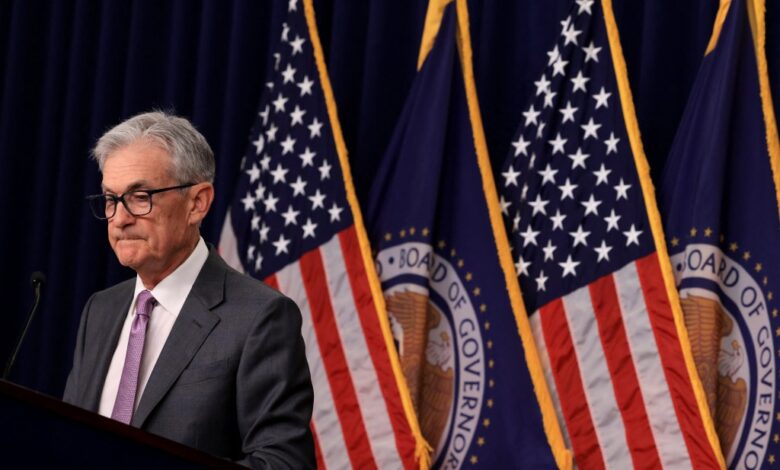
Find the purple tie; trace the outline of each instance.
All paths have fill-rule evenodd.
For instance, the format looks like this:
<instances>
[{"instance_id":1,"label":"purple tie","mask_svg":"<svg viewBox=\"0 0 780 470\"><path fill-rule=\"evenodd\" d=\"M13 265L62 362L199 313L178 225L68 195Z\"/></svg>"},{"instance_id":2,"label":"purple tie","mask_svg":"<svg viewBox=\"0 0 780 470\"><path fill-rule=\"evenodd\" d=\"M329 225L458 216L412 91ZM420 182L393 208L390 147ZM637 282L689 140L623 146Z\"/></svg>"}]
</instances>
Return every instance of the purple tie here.
<instances>
[{"instance_id":1,"label":"purple tie","mask_svg":"<svg viewBox=\"0 0 780 470\"><path fill-rule=\"evenodd\" d=\"M132 323L123 370L111 418L129 425L132 418L136 396L140 366L149 316L156 302L149 290L144 290L138 294L136 302L136 315Z\"/></svg>"}]
</instances>

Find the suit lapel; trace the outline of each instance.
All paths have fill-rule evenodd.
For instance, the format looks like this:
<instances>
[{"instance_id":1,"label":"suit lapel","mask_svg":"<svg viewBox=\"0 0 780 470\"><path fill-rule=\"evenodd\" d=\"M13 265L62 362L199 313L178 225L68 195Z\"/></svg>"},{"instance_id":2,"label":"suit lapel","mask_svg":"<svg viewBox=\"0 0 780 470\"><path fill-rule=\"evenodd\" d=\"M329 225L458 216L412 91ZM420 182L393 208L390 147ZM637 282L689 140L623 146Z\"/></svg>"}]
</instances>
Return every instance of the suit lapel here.
<instances>
[{"instance_id":1,"label":"suit lapel","mask_svg":"<svg viewBox=\"0 0 780 470\"><path fill-rule=\"evenodd\" d=\"M201 271L176 320L150 376L132 421L133 426L141 427L150 414L167 393L190 362L213 329L219 322L219 316L209 311L223 301L226 268L215 250L211 250L208 258Z\"/></svg>"},{"instance_id":2,"label":"suit lapel","mask_svg":"<svg viewBox=\"0 0 780 470\"><path fill-rule=\"evenodd\" d=\"M126 300L119 305L117 310L95 312L92 316L93 321L101 322L102 326L97 327L95 331L108 331L108 335L99 335L95 336L96 345L93 350L97 352L91 361L85 360L85 364L93 364L89 378L84 381L87 385L84 396L84 405L86 409L97 411L99 406L102 390L109 367L121 333L122 328L131 304L134 288L134 281L123 284L117 298Z\"/></svg>"}]
</instances>

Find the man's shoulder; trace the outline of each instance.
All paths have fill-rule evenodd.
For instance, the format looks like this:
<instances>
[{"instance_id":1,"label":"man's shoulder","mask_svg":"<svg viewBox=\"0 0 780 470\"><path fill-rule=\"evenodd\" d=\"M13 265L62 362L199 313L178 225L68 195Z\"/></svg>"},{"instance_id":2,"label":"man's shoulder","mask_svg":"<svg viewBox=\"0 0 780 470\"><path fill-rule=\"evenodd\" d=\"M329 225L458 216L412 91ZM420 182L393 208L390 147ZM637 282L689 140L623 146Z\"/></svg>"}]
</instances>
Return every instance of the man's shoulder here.
<instances>
[{"instance_id":1,"label":"man's shoulder","mask_svg":"<svg viewBox=\"0 0 780 470\"><path fill-rule=\"evenodd\" d=\"M136 279L135 278L131 278L97 292L92 295L91 303L100 302L113 302L115 304L118 300L122 300L124 298L131 299L134 291Z\"/></svg>"},{"instance_id":2,"label":"man's shoulder","mask_svg":"<svg viewBox=\"0 0 780 470\"><path fill-rule=\"evenodd\" d=\"M277 290L259 280L230 267L216 252L212 251L191 293L207 308L227 324L238 325L237 330L251 331L254 325L264 323L271 319L285 323L290 322L300 324L300 311L293 301Z\"/></svg>"},{"instance_id":3,"label":"man's shoulder","mask_svg":"<svg viewBox=\"0 0 780 470\"><path fill-rule=\"evenodd\" d=\"M105 322L113 322L117 315L124 316L128 311L133 294L135 283L134 278L119 283L105 289L93 293L86 303L83 314L83 321L89 324L93 328L101 329L105 327Z\"/></svg>"},{"instance_id":4,"label":"man's shoulder","mask_svg":"<svg viewBox=\"0 0 780 470\"><path fill-rule=\"evenodd\" d=\"M236 296L262 301L272 301L286 298L285 295L258 279L236 270L225 262L216 251L210 253L207 265L203 267L210 270L218 270L224 273L226 300L234 300Z\"/></svg>"},{"instance_id":5,"label":"man's shoulder","mask_svg":"<svg viewBox=\"0 0 780 470\"><path fill-rule=\"evenodd\" d=\"M225 286L227 294L238 294L245 296L253 297L261 300L272 301L278 299L286 298L286 296L277 290L265 283L244 273L239 272L232 268L228 267L225 278Z\"/></svg>"}]
</instances>

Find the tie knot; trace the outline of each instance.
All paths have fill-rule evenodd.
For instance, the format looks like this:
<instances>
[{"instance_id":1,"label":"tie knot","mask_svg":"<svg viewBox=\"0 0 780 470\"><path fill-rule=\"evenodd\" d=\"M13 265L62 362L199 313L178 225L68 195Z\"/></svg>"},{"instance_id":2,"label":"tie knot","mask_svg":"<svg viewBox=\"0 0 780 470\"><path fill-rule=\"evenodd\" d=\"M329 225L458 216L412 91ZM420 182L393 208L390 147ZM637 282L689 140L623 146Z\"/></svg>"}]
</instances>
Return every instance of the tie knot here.
<instances>
[{"instance_id":1,"label":"tie knot","mask_svg":"<svg viewBox=\"0 0 780 470\"><path fill-rule=\"evenodd\" d=\"M156 302L151 292L147 290L142 290L138 295L136 303L136 313L139 315L143 315L148 317L152 310Z\"/></svg>"}]
</instances>

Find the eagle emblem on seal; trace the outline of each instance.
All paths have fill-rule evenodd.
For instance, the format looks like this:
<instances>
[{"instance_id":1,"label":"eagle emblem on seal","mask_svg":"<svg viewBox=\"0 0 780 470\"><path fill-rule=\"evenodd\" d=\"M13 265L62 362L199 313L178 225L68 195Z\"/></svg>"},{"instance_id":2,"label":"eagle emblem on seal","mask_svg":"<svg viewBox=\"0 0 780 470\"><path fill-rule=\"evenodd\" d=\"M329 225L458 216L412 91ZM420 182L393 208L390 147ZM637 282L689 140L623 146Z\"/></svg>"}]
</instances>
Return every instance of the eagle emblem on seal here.
<instances>
[{"instance_id":1,"label":"eagle emblem on seal","mask_svg":"<svg viewBox=\"0 0 780 470\"><path fill-rule=\"evenodd\" d=\"M453 402L454 384L453 347L450 328L444 316L430 301L428 296L411 290L403 290L388 294L385 297L394 337L398 344L402 370L408 384L414 407L420 422L421 430L427 441L438 448L441 444L442 436L449 420Z\"/></svg>"},{"instance_id":2,"label":"eagle emblem on seal","mask_svg":"<svg viewBox=\"0 0 780 470\"><path fill-rule=\"evenodd\" d=\"M744 365L743 347L738 340L733 340L724 347L721 340L731 335L734 323L719 301L699 296L690 295L681 299L686 325L697 370L704 389L711 414L714 420L724 455L728 455L734 442L747 407L747 385L744 379L736 375Z\"/></svg>"}]
</instances>

